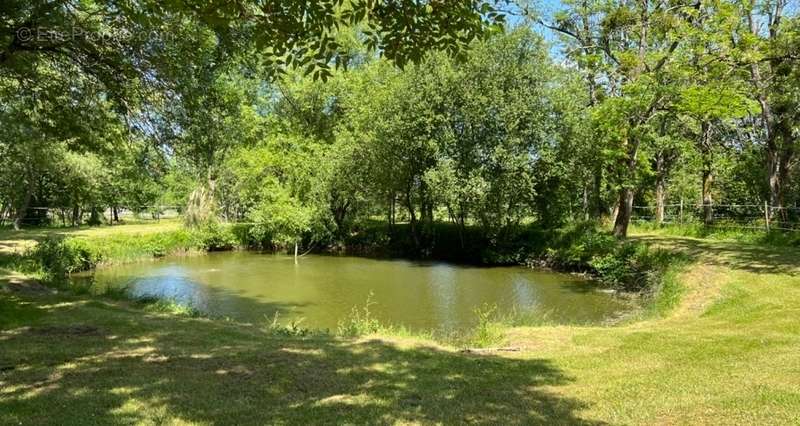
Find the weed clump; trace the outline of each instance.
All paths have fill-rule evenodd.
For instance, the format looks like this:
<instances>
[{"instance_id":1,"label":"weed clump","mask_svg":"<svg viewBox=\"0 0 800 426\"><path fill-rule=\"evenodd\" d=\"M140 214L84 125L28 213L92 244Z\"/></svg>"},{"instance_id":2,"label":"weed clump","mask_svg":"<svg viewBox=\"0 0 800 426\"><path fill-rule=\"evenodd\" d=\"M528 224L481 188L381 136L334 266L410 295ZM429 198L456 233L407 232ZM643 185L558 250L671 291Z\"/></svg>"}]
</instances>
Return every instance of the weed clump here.
<instances>
[{"instance_id":1,"label":"weed clump","mask_svg":"<svg viewBox=\"0 0 800 426\"><path fill-rule=\"evenodd\" d=\"M382 328L381 324L373 315L369 308L376 303L372 300L375 295L371 291L367 298L364 306L360 307L354 306L351 311L348 317L338 323L337 328L337 335L344 337L355 337L378 333Z\"/></svg>"}]
</instances>

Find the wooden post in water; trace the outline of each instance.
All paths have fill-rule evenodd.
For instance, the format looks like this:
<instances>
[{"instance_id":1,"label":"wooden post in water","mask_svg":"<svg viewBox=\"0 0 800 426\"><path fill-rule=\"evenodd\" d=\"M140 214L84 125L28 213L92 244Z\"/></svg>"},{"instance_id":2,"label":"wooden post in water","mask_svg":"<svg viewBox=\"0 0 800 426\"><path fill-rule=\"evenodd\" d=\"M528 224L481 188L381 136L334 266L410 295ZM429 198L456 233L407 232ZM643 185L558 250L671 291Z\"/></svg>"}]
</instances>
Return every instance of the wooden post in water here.
<instances>
[{"instance_id":1,"label":"wooden post in water","mask_svg":"<svg viewBox=\"0 0 800 426\"><path fill-rule=\"evenodd\" d=\"M294 263L297 264L298 262L298 243L296 239L294 247Z\"/></svg>"}]
</instances>

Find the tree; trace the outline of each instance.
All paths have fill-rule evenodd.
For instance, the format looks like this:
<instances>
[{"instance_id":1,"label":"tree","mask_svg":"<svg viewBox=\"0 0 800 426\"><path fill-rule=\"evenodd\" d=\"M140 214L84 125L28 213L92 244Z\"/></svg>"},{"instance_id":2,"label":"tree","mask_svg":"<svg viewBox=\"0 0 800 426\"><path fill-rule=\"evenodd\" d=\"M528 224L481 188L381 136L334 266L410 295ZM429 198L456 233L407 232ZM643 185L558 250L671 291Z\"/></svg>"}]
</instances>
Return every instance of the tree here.
<instances>
[{"instance_id":1,"label":"tree","mask_svg":"<svg viewBox=\"0 0 800 426\"><path fill-rule=\"evenodd\" d=\"M605 121L596 128L607 132L604 138L607 143L605 151L606 156L614 159L616 184L619 192L617 213L614 222L614 235L625 236L631 218L642 137L654 115L667 101L670 89L664 75L674 53L681 43L680 32L693 23L701 11L698 4L680 4L674 7L667 3L642 0L633 2L613 2L600 6L578 3L569 5L570 10L560 22L549 26L576 41L584 52L597 52L589 60L578 62L581 66L594 68L602 77L606 97L597 108L596 120ZM593 28L589 23L596 19L601 23ZM583 24L580 28L577 16Z\"/></svg>"},{"instance_id":2,"label":"tree","mask_svg":"<svg viewBox=\"0 0 800 426\"><path fill-rule=\"evenodd\" d=\"M242 130L239 125L247 104L231 96L243 82L252 81L257 85L286 73L290 69L300 69L324 81L331 75L331 67L347 67L351 48L339 37L344 27L360 27L359 34L368 46L401 66L419 61L427 50L442 50L458 56L470 41L484 36L504 19L492 2L469 1L460 2L330 1L207 2L200 6L193 3L147 0L138 2L13 0L0 5L0 86L19 97L48 101L36 109L37 119L27 121L29 128L17 133L40 138L55 128L59 139L69 140L69 150L93 150L93 123L113 123L133 135L151 140L154 145L183 149L206 171L205 188L194 195L214 195L215 167L223 162L232 130ZM33 170L30 177L14 196L18 211L24 211L36 181ZM40 156L31 144L28 156ZM14 121L9 110L2 120ZM214 205L212 199L197 204ZM103 114L103 120L96 120L95 113Z\"/></svg>"},{"instance_id":3,"label":"tree","mask_svg":"<svg viewBox=\"0 0 800 426\"><path fill-rule=\"evenodd\" d=\"M304 233L311 231L311 224L312 214L309 209L288 193L285 189L277 184L266 185L266 195L250 214L249 219L255 224L250 232L259 241L269 240L278 247L294 246L295 263L297 260L299 243Z\"/></svg>"},{"instance_id":4,"label":"tree","mask_svg":"<svg viewBox=\"0 0 800 426\"><path fill-rule=\"evenodd\" d=\"M761 124L764 133L766 154L767 182L769 190L769 203L774 212L784 212L784 188L788 181L797 151L796 137L793 133L793 126L797 123L798 97L792 95L796 90L796 73L793 77L791 70L796 67L800 58L800 50L797 46L797 19L787 21L784 16L789 2L785 0L767 0L742 2L738 3L742 19L741 35L736 44L744 62L749 65L750 81L754 96L760 105Z\"/></svg>"}]
</instances>

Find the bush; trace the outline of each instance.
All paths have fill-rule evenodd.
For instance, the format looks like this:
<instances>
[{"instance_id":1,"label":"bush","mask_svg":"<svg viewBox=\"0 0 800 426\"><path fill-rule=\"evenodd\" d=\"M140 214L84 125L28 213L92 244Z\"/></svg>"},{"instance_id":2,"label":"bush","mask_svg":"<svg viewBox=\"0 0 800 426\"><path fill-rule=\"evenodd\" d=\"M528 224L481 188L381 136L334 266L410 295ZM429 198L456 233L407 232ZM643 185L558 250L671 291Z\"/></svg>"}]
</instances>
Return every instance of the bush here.
<instances>
[{"instance_id":1,"label":"bush","mask_svg":"<svg viewBox=\"0 0 800 426\"><path fill-rule=\"evenodd\" d=\"M554 247L547 248L546 255L547 264L563 269L578 270L583 270L598 253L613 251L618 241L610 235L591 230L577 237L572 235L562 237L554 243Z\"/></svg>"},{"instance_id":2,"label":"bush","mask_svg":"<svg viewBox=\"0 0 800 426\"><path fill-rule=\"evenodd\" d=\"M199 247L206 251L219 251L230 250L236 247L238 240L231 228L215 224L209 224L195 232Z\"/></svg>"},{"instance_id":3,"label":"bush","mask_svg":"<svg viewBox=\"0 0 800 426\"><path fill-rule=\"evenodd\" d=\"M238 246L242 247L259 248L263 247L263 242L257 241L253 238L251 232L253 225L251 224L233 224L229 226L229 231L234 237Z\"/></svg>"},{"instance_id":4,"label":"bush","mask_svg":"<svg viewBox=\"0 0 800 426\"><path fill-rule=\"evenodd\" d=\"M87 241L82 239L66 239L50 237L39 243L34 249L31 256L37 261L45 273L57 276L63 276L70 273L89 270L93 268L103 260L103 256L97 248Z\"/></svg>"},{"instance_id":5,"label":"bush","mask_svg":"<svg viewBox=\"0 0 800 426\"><path fill-rule=\"evenodd\" d=\"M589 263L595 255L611 252L618 243L618 240L609 234L597 230L597 225L591 222L581 222L563 228L538 232L534 237L535 245L529 253L525 263L531 266L545 266L560 270L577 271L591 271Z\"/></svg>"},{"instance_id":6,"label":"bush","mask_svg":"<svg viewBox=\"0 0 800 426\"><path fill-rule=\"evenodd\" d=\"M583 222L570 225L561 229L542 233L538 242L538 249L531 252L526 263L530 266L545 266L560 270L587 272L593 274L602 282L623 291L634 292L650 292L657 288L669 265L674 263L675 256L663 250L651 250L643 243L634 241L617 239L608 233L598 230L596 224L589 222Z\"/></svg>"}]
</instances>

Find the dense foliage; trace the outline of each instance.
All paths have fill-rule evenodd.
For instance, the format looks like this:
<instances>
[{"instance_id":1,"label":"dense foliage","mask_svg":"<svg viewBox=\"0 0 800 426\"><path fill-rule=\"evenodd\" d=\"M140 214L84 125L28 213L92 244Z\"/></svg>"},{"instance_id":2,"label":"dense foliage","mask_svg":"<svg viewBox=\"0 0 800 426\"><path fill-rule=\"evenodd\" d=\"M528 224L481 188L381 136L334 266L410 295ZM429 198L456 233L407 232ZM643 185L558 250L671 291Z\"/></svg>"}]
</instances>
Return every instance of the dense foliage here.
<instances>
[{"instance_id":1,"label":"dense foliage","mask_svg":"<svg viewBox=\"0 0 800 426\"><path fill-rule=\"evenodd\" d=\"M75 225L117 221L119 211L156 212L168 204L183 212L188 225L202 228L220 222L248 223L248 242L261 247L339 247L373 238L369 244L402 245L404 253L425 256L448 250L519 260L509 247L523 242L526 228L549 229L589 218L612 223L615 236L625 236L636 204L653 205L656 222L663 221L666 204L699 205L706 223L715 221L715 204L768 204L767 217L784 224L797 220L797 142L800 130L800 24L794 7L784 0L671 2L567 1L550 17L507 2L414 2L370 1L205 3L201 8L181 2L67 2L43 1L3 3L0 33L0 217L17 226L43 224ZM504 24L507 14L516 15L513 24ZM611 267L598 259L595 270ZM552 34L547 43L539 30Z\"/></svg>"}]
</instances>

